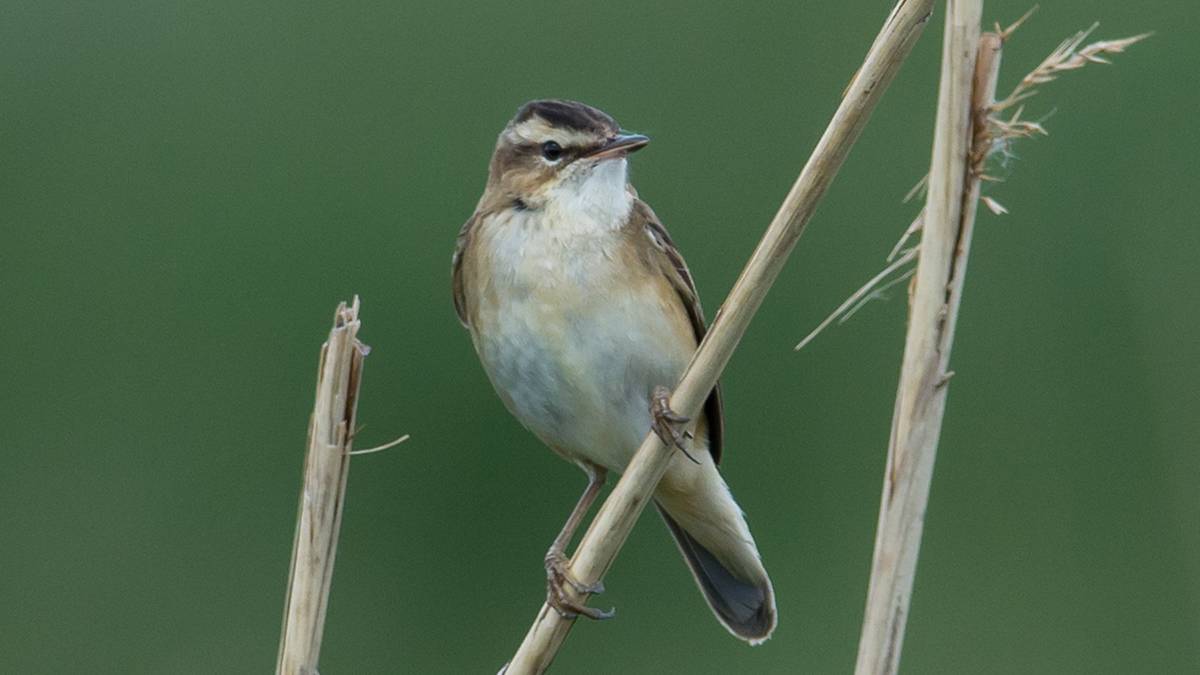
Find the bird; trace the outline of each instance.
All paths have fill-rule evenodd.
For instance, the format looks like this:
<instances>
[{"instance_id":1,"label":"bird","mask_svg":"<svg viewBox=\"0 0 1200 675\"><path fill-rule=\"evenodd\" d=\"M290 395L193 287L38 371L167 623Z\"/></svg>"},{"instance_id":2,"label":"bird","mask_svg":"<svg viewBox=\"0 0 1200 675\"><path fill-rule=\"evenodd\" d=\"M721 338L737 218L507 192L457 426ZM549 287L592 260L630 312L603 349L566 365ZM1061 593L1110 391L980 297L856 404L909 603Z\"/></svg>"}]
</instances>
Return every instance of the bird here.
<instances>
[{"instance_id":1,"label":"bird","mask_svg":"<svg viewBox=\"0 0 1200 675\"><path fill-rule=\"evenodd\" d=\"M484 192L457 237L452 260L453 305L496 392L513 416L556 454L582 468L589 483L546 554L547 603L562 615L604 619L613 613L571 601L563 591L566 583L583 592L600 592L601 587L583 587L568 575L566 548L611 473L622 473L649 430L676 447L653 500L713 614L731 634L753 645L769 639L778 622L774 589L744 515L717 468L722 455L724 423L719 387L712 390L695 421L671 410L669 387L677 383L707 329L693 277L663 224L628 181L629 155L649 144L648 136L625 132L608 113L575 100L545 99L524 103L500 133L490 160Z\"/></svg>"}]
</instances>

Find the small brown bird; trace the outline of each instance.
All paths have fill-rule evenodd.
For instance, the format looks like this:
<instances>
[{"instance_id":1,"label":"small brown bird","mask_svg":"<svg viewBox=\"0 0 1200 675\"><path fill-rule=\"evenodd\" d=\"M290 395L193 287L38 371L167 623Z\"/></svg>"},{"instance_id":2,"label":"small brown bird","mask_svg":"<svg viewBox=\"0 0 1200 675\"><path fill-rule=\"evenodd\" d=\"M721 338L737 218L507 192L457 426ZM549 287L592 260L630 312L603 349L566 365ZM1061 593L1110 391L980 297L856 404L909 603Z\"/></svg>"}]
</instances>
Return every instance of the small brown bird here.
<instances>
[{"instance_id":1,"label":"small brown bird","mask_svg":"<svg viewBox=\"0 0 1200 675\"><path fill-rule=\"evenodd\" d=\"M743 515L716 467L721 457L723 422L719 391L714 389L695 424L669 410L669 385L677 382L707 328L691 275L662 224L627 181L627 156L650 142L646 136L624 133L608 114L582 103L541 99L522 106L500 135L490 163L487 185L475 211L459 233L452 266L454 304L495 389L511 413L551 449L587 472L589 484L546 556L549 603L562 614L605 618L611 614L567 601L562 584L578 585L565 574L565 547L603 486L607 471L622 472L650 428L679 448L655 493L655 503L717 619L734 635L755 645L769 638L777 620L773 589Z\"/></svg>"}]
</instances>

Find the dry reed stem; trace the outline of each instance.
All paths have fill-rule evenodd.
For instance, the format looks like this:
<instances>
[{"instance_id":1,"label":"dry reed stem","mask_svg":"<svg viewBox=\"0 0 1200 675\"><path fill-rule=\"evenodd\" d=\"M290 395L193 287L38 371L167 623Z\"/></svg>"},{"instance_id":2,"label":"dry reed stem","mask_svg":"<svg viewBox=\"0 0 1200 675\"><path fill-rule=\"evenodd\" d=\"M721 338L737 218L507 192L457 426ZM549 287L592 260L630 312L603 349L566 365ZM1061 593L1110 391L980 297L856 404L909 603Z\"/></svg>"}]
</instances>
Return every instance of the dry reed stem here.
<instances>
[{"instance_id":1,"label":"dry reed stem","mask_svg":"<svg viewBox=\"0 0 1200 675\"><path fill-rule=\"evenodd\" d=\"M695 417L714 385L753 316L796 243L819 201L866 123L871 112L921 32L931 12L933 0L901 0L895 6L846 91L837 111L713 322L673 393L670 406L681 414ZM583 586L592 586L604 577L665 470L672 453L653 432L649 434L583 536L567 570ZM540 673L546 671L574 623L544 604L506 670L509 675ZM588 595L575 592L568 584L565 591L573 601L586 602Z\"/></svg>"},{"instance_id":2,"label":"dry reed stem","mask_svg":"<svg viewBox=\"0 0 1200 675\"><path fill-rule=\"evenodd\" d=\"M855 674L860 675L892 675L898 670L929 491L950 375L948 365L965 274L981 174L972 159L973 145L987 134L986 116L990 108L1000 56L1001 38L995 33L979 38L982 0L948 0L937 116L917 272L910 299L909 323L887 458L873 561Z\"/></svg>"},{"instance_id":3,"label":"dry reed stem","mask_svg":"<svg viewBox=\"0 0 1200 675\"><path fill-rule=\"evenodd\" d=\"M986 131L986 144L981 139L973 144L971 161L980 180L999 181L983 171L987 160L996 155L1011 156L1011 145L1018 139L1049 135L1039 121L1024 119L1025 107L1019 103L1039 92L1035 87L1055 80L1063 73L1079 69L1090 63L1110 63L1102 56L1124 52L1126 48L1150 36L1146 33L1123 39L1099 41L1080 47L1082 43L1094 30L1098 24L1094 24L1088 29L1077 33L1064 41L1032 71L1026 75L1005 98L988 107L985 124L977 125L977 132ZM891 264L910 238L921 230L924 214L922 210L895 244L886 259L888 266L858 289L802 340L794 348L799 350L810 343L832 323L843 323L868 302L883 295L882 291L913 273L913 268L901 272L903 266ZM997 25L994 32L1003 44L1032 14L1036 7L1004 29ZM994 215L1007 215L1008 209L992 196L984 195L979 198ZM926 173L904 197L905 203L925 190L928 178ZM1015 105L1016 109L1005 119L999 114Z\"/></svg>"},{"instance_id":4,"label":"dry reed stem","mask_svg":"<svg viewBox=\"0 0 1200 675\"><path fill-rule=\"evenodd\" d=\"M316 675L343 505L363 359L368 349L357 340L359 301L356 296L349 307L343 302L337 308L328 340L321 349L314 408L310 421L303 477L276 670L277 675Z\"/></svg>"}]
</instances>

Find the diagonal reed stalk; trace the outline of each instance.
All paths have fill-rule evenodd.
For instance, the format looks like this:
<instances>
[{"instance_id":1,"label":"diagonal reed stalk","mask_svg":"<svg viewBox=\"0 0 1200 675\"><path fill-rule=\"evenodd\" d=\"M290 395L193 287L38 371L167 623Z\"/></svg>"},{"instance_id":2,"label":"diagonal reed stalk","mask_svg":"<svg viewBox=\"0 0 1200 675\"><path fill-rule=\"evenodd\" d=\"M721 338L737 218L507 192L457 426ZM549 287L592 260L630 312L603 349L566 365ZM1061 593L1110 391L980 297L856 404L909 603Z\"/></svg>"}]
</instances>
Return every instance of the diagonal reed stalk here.
<instances>
[{"instance_id":1,"label":"diagonal reed stalk","mask_svg":"<svg viewBox=\"0 0 1200 675\"><path fill-rule=\"evenodd\" d=\"M363 362L367 349L357 338L359 301L356 296L349 307L343 302L337 308L329 337L321 349L314 408L310 421L303 477L276 670L277 675L316 675L342 512Z\"/></svg>"},{"instance_id":2,"label":"diagonal reed stalk","mask_svg":"<svg viewBox=\"0 0 1200 675\"><path fill-rule=\"evenodd\" d=\"M926 508L947 393L949 360L963 287L983 167L991 143L987 123L994 95L1003 36L993 32L980 37L982 0L948 0L937 116L917 270L910 296L909 322L887 458L869 589L856 667L856 675L893 675L898 669Z\"/></svg>"},{"instance_id":3,"label":"diagonal reed stalk","mask_svg":"<svg viewBox=\"0 0 1200 675\"><path fill-rule=\"evenodd\" d=\"M671 407L682 414L695 417L716 381L832 180L881 97L921 32L932 10L933 0L899 0L868 52L826 130L714 320L671 397ZM610 567L667 466L671 453L654 433L650 432L581 540L567 570L584 588L598 583ZM542 674L550 665L574 623L544 604L505 672L509 675ZM582 603L589 597L568 586L564 589L570 599Z\"/></svg>"}]
</instances>

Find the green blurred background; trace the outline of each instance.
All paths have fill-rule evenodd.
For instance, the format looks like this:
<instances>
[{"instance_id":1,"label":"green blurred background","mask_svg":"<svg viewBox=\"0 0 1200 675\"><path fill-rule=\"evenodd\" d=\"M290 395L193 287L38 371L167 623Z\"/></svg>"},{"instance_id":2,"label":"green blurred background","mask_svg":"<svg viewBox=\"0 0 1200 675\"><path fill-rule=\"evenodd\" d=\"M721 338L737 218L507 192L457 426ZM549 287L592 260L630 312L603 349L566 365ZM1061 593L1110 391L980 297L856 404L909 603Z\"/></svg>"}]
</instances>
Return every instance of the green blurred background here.
<instances>
[{"instance_id":1,"label":"green blurred background","mask_svg":"<svg viewBox=\"0 0 1200 675\"><path fill-rule=\"evenodd\" d=\"M496 133L523 100L551 95L590 101L656 141L633 161L635 184L664 220L689 261L710 314L717 307L812 147L892 3L661 3L101 2L7 0L0 10L0 280L6 317L0 330L0 671L11 673L259 673L273 668L317 352L337 301L361 294L364 338L372 346L362 391L360 448L411 433L407 445L354 461L322 659L322 673L494 673L512 653L543 598L542 555L584 484L583 474L553 456L509 417L490 388L450 305L449 260L455 233L474 208ZM907 673L1190 673L1200 671L1200 425L1197 413L1200 231L1192 215L1197 150L1195 73L1200 70L1196 4L1068 1L1045 6L1009 45L1002 91L1073 31L1101 19L1100 38L1159 32L1112 66L1091 66L1048 88L1029 105L1054 135L1018 145L1005 182L988 188L1012 215L981 214L954 356L953 380L902 665ZM555 666L562 673L844 673L853 668L904 326L903 292L868 308L797 355L790 347L874 270L915 211L898 200L928 167L942 18L940 6L722 378L728 423L725 474L747 513L777 587L782 623L771 642L753 650L728 637L712 618L656 516L639 523L596 604L618 606L616 621L577 626ZM1028 5L989 2L986 21L1015 19Z\"/></svg>"}]
</instances>

